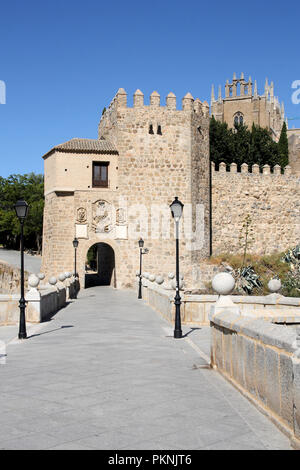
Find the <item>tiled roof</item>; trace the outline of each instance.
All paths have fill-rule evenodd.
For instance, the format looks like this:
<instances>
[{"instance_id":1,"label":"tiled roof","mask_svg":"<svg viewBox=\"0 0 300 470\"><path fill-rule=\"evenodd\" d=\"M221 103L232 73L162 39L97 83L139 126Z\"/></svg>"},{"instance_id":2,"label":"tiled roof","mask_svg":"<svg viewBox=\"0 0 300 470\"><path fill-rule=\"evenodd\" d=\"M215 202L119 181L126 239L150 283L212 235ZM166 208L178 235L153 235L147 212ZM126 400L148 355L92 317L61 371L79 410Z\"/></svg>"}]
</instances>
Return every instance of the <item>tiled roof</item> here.
<instances>
[{"instance_id":1,"label":"tiled roof","mask_svg":"<svg viewBox=\"0 0 300 470\"><path fill-rule=\"evenodd\" d=\"M118 152L115 146L110 142L104 139L84 139L74 138L66 142L58 145L54 147L43 156L43 158L50 155L52 152L56 151L86 153L100 153L104 154L111 153L116 154Z\"/></svg>"}]
</instances>

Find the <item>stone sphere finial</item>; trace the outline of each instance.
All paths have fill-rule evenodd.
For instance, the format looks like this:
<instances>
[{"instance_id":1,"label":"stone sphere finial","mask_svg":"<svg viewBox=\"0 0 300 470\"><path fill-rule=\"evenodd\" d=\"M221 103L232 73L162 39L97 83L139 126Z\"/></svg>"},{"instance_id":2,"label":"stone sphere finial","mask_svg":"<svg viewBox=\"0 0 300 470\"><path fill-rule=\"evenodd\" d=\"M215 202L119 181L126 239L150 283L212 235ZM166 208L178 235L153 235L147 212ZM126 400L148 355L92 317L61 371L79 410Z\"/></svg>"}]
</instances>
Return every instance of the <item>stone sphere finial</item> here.
<instances>
[{"instance_id":1,"label":"stone sphere finial","mask_svg":"<svg viewBox=\"0 0 300 470\"><path fill-rule=\"evenodd\" d=\"M170 279L174 279L175 275L173 272L171 272L168 274L168 278Z\"/></svg>"},{"instance_id":2,"label":"stone sphere finial","mask_svg":"<svg viewBox=\"0 0 300 470\"><path fill-rule=\"evenodd\" d=\"M60 273L58 277L59 281L63 282L66 278L65 273Z\"/></svg>"},{"instance_id":3,"label":"stone sphere finial","mask_svg":"<svg viewBox=\"0 0 300 470\"><path fill-rule=\"evenodd\" d=\"M150 274L148 278L151 282L154 282L155 280L155 275L151 274Z\"/></svg>"},{"instance_id":4,"label":"stone sphere finial","mask_svg":"<svg viewBox=\"0 0 300 470\"><path fill-rule=\"evenodd\" d=\"M40 273L37 275L40 280L44 280L45 278L45 274L44 273Z\"/></svg>"},{"instance_id":5,"label":"stone sphere finial","mask_svg":"<svg viewBox=\"0 0 300 470\"><path fill-rule=\"evenodd\" d=\"M171 287L174 289L176 289L177 283L175 279L174 278L171 282ZM179 289L181 290L183 288L184 284L182 279L180 279L179 282Z\"/></svg>"},{"instance_id":6,"label":"stone sphere finial","mask_svg":"<svg viewBox=\"0 0 300 470\"><path fill-rule=\"evenodd\" d=\"M69 272L65 272L64 274L66 279L71 277L71 273Z\"/></svg>"},{"instance_id":7,"label":"stone sphere finial","mask_svg":"<svg viewBox=\"0 0 300 470\"><path fill-rule=\"evenodd\" d=\"M279 279L273 278L275 279L271 279L268 283L268 288L270 291L270 292L274 293L278 292L281 288L281 283L280 279Z\"/></svg>"},{"instance_id":8,"label":"stone sphere finial","mask_svg":"<svg viewBox=\"0 0 300 470\"><path fill-rule=\"evenodd\" d=\"M235 280L231 274L224 272L222 272L215 275L212 281L212 287L215 292L220 295L227 295L231 293L234 288L235 284Z\"/></svg>"},{"instance_id":9,"label":"stone sphere finial","mask_svg":"<svg viewBox=\"0 0 300 470\"><path fill-rule=\"evenodd\" d=\"M34 274L31 274L28 279L28 284L30 288L37 288L39 284L40 280L38 276Z\"/></svg>"},{"instance_id":10,"label":"stone sphere finial","mask_svg":"<svg viewBox=\"0 0 300 470\"><path fill-rule=\"evenodd\" d=\"M156 280L155 278L157 284L160 285L164 282L164 278L160 275L156 276Z\"/></svg>"},{"instance_id":11,"label":"stone sphere finial","mask_svg":"<svg viewBox=\"0 0 300 470\"><path fill-rule=\"evenodd\" d=\"M57 282L57 278L55 276L51 276L49 279L49 284L54 286Z\"/></svg>"}]
</instances>

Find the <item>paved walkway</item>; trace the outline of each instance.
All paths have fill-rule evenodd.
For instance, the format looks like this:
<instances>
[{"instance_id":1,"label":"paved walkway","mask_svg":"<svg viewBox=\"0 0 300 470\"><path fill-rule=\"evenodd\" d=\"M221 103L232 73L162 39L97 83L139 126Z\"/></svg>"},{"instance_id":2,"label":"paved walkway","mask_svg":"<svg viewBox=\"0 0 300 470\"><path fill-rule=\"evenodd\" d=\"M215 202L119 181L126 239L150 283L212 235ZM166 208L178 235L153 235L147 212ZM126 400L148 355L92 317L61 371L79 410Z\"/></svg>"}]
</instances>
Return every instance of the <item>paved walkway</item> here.
<instances>
[{"instance_id":1,"label":"paved walkway","mask_svg":"<svg viewBox=\"0 0 300 470\"><path fill-rule=\"evenodd\" d=\"M20 267L20 251L10 250L0 248L0 260L5 262L15 267ZM24 262L25 270L30 273L34 273L36 274L40 272L41 262L41 256L32 256L24 253Z\"/></svg>"},{"instance_id":2,"label":"paved walkway","mask_svg":"<svg viewBox=\"0 0 300 470\"><path fill-rule=\"evenodd\" d=\"M276 427L216 372L207 368L207 363L190 344L193 334L197 336L197 344L207 349L208 342L207 329L189 330L188 339L173 340L171 327L132 293L97 287L82 291L78 299L59 312L50 322L35 326L30 331L31 338L22 342L12 341L7 347L7 365L0 365L0 449L214 449L289 449L289 441Z\"/></svg>"}]
</instances>

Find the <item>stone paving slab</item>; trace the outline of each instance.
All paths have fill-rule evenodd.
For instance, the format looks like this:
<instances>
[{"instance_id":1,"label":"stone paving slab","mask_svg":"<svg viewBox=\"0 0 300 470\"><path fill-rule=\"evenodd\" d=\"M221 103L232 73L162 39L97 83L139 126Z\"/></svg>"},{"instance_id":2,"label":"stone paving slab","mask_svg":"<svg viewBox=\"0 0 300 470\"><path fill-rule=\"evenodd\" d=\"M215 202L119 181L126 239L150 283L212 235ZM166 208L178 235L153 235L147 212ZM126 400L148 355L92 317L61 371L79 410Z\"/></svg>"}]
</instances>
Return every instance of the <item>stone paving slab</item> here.
<instances>
[{"instance_id":1,"label":"stone paving slab","mask_svg":"<svg viewBox=\"0 0 300 470\"><path fill-rule=\"evenodd\" d=\"M29 340L10 342L7 347L7 363L0 366L0 449L250 449L290 449L289 440L261 413L215 371L208 368L206 358L209 354L209 328L193 330L184 327L185 339L173 340L171 326L142 301L138 301L132 292L96 287L81 292L78 300L71 303L48 322L29 329Z\"/></svg>"}]
</instances>

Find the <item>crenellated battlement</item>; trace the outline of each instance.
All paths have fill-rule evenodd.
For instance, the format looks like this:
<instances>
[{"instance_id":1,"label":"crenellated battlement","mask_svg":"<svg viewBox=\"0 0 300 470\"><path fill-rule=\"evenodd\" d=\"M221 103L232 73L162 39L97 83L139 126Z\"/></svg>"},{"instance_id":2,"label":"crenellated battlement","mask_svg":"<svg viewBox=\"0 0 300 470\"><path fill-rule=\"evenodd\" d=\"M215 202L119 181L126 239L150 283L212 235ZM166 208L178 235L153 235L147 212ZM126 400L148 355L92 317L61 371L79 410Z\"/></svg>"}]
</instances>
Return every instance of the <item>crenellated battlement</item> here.
<instances>
[{"instance_id":1,"label":"crenellated battlement","mask_svg":"<svg viewBox=\"0 0 300 470\"><path fill-rule=\"evenodd\" d=\"M218 171L215 167L215 163L211 161L212 172L219 174L245 174L262 175L260 176L267 175L288 177L292 175L292 168L288 165L284 168L282 168L278 165L276 165L272 168L267 164L262 167L262 172L258 164L255 164L250 167L248 164L244 163L241 166L240 171L238 171L238 167L236 163L229 164L229 171L227 170L227 166L223 161L219 165Z\"/></svg>"},{"instance_id":2,"label":"crenellated battlement","mask_svg":"<svg viewBox=\"0 0 300 470\"><path fill-rule=\"evenodd\" d=\"M166 97L165 106L161 105L161 97L157 91L152 92L149 98L149 105L145 105L144 100L144 95L138 88L133 95L133 107L128 106L127 101L127 92L122 88L120 88L111 102L107 109L107 113L111 111L115 108L127 108L131 109L138 108L143 108L147 109L152 108L162 109L163 108L175 111L194 112L200 115L207 117L209 116L209 104L205 101L201 102L199 98L194 99L191 93L187 93L181 100L182 108L177 110L177 99L175 94L171 91Z\"/></svg>"}]
</instances>

